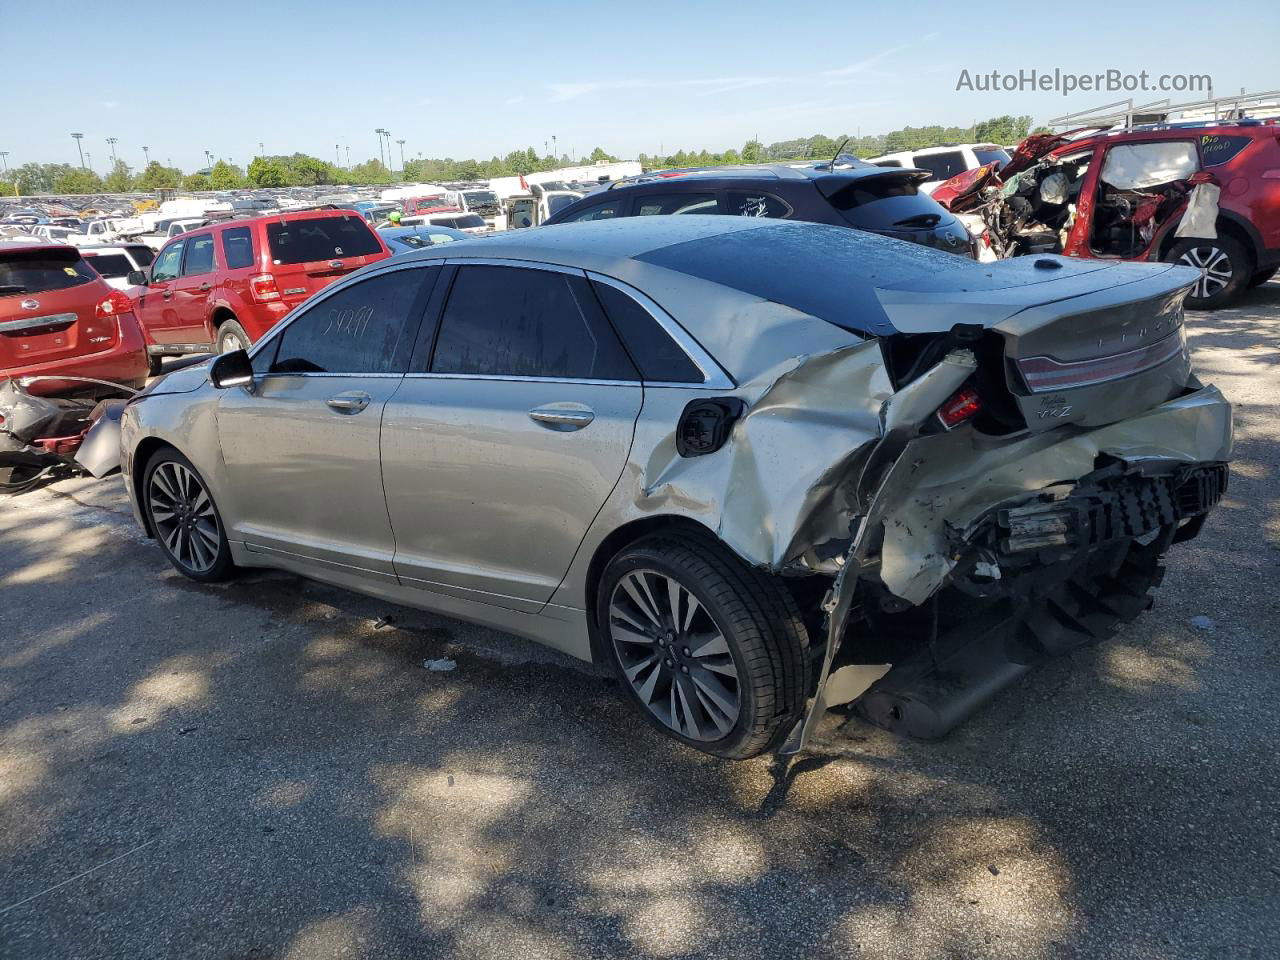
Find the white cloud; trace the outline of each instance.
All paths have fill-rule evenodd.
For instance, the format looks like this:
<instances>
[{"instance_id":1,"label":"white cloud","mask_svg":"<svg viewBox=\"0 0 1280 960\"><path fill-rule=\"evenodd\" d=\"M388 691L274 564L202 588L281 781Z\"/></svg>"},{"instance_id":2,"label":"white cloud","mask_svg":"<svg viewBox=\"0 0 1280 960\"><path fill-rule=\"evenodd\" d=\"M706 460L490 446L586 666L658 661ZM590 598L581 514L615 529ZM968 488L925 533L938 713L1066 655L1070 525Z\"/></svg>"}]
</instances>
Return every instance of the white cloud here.
<instances>
[{"instance_id":1,"label":"white cloud","mask_svg":"<svg viewBox=\"0 0 1280 960\"><path fill-rule=\"evenodd\" d=\"M105 109L110 110L114 110L120 106L119 102L114 100L107 100L105 101L101 101L101 106Z\"/></svg>"},{"instance_id":2,"label":"white cloud","mask_svg":"<svg viewBox=\"0 0 1280 960\"><path fill-rule=\"evenodd\" d=\"M932 32L910 42L891 47L839 68L823 71L822 76L832 83L847 82L860 76L882 74L875 68L885 61L906 49L916 47L939 36L939 32Z\"/></svg>"}]
</instances>

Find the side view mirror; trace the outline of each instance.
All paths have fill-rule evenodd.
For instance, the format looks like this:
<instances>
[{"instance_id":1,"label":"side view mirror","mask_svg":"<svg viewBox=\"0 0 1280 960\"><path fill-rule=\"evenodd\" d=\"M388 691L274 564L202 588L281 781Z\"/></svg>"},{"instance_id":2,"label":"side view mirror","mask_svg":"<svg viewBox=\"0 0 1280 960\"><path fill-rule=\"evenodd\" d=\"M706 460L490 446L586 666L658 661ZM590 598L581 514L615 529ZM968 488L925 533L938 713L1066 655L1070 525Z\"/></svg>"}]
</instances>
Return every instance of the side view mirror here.
<instances>
[{"instance_id":1,"label":"side view mirror","mask_svg":"<svg viewBox=\"0 0 1280 960\"><path fill-rule=\"evenodd\" d=\"M126 280L129 285L139 285L144 286L148 284L148 278L145 272L141 270L132 270L126 275Z\"/></svg>"},{"instance_id":2,"label":"side view mirror","mask_svg":"<svg viewBox=\"0 0 1280 960\"><path fill-rule=\"evenodd\" d=\"M214 387L222 389L253 384L254 373L249 356L245 350L238 350L233 352L222 354L214 361L210 369L210 381Z\"/></svg>"}]
</instances>

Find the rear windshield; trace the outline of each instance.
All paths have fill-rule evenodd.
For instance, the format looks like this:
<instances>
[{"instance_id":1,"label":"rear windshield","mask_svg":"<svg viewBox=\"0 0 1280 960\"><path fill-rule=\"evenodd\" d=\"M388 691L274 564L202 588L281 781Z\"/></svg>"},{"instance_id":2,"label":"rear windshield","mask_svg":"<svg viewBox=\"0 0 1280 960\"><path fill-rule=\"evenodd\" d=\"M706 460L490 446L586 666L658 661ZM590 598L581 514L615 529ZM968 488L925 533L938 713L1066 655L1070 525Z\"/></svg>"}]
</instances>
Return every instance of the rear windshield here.
<instances>
[{"instance_id":1,"label":"rear windshield","mask_svg":"<svg viewBox=\"0 0 1280 960\"><path fill-rule=\"evenodd\" d=\"M485 226L485 221L481 216L472 214L473 215L464 215L456 218L454 224L454 228L472 228Z\"/></svg>"},{"instance_id":2,"label":"rear windshield","mask_svg":"<svg viewBox=\"0 0 1280 960\"><path fill-rule=\"evenodd\" d=\"M928 228L950 216L939 204L926 194L920 193L917 184L909 178L882 177L851 184L832 196L830 201L848 223L860 228L878 230L895 230Z\"/></svg>"},{"instance_id":3,"label":"rear windshield","mask_svg":"<svg viewBox=\"0 0 1280 960\"><path fill-rule=\"evenodd\" d=\"M126 277L134 268L127 257L123 254L102 254L86 257L87 261L97 273L105 278L119 278Z\"/></svg>"},{"instance_id":4,"label":"rear windshield","mask_svg":"<svg viewBox=\"0 0 1280 960\"><path fill-rule=\"evenodd\" d=\"M140 268L148 266L155 260L155 253L151 248L144 246L128 246L128 251Z\"/></svg>"},{"instance_id":5,"label":"rear windshield","mask_svg":"<svg viewBox=\"0 0 1280 960\"><path fill-rule=\"evenodd\" d=\"M293 264L338 258L373 255L381 252L378 242L363 218L358 216L342 217L331 217L267 223L266 230L272 258L275 264Z\"/></svg>"},{"instance_id":6,"label":"rear windshield","mask_svg":"<svg viewBox=\"0 0 1280 960\"><path fill-rule=\"evenodd\" d=\"M975 148L973 152L980 166L993 162L998 162L1001 168L1010 161L1010 156L1004 149L998 148Z\"/></svg>"},{"instance_id":7,"label":"rear windshield","mask_svg":"<svg viewBox=\"0 0 1280 960\"><path fill-rule=\"evenodd\" d=\"M98 278L76 251L71 256L41 251L30 254L18 252L0 254L0 296L41 293L66 289L89 283Z\"/></svg>"}]
</instances>

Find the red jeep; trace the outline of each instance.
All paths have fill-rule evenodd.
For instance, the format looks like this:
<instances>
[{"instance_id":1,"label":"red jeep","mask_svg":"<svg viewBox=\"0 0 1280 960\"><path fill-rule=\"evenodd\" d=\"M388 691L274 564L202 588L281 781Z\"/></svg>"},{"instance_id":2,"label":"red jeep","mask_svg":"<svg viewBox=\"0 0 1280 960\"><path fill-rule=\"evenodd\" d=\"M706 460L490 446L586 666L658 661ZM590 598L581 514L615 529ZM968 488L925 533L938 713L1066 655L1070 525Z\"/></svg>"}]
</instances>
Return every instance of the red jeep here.
<instances>
[{"instance_id":1,"label":"red jeep","mask_svg":"<svg viewBox=\"0 0 1280 960\"><path fill-rule=\"evenodd\" d=\"M1202 275L1186 302L1191 308L1215 308L1227 304L1248 287L1267 281L1280 265L1280 127L1269 121L1242 120L1229 122L1160 124L1119 130L1032 135L1020 145L992 185L984 186L971 170L951 180L934 192L934 198L955 212L983 202L977 194L999 189L998 213L1015 253L1058 252L1073 257L1180 262L1199 269ZM1194 195L1201 183L1210 188Z\"/></svg>"},{"instance_id":2,"label":"red jeep","mask_svg":"<svg viewBox=\"0 0 1280 960\"><path fill-rule=\"evenodd\" d=\"M148 272L132 274L135 309L145 331L153 369L158 369L160 356L247 348L298 304L343 275L392 254L359 213L345 210L312 210L220 222L191 229L162 247Z\"/></svg>"}]
</instances>

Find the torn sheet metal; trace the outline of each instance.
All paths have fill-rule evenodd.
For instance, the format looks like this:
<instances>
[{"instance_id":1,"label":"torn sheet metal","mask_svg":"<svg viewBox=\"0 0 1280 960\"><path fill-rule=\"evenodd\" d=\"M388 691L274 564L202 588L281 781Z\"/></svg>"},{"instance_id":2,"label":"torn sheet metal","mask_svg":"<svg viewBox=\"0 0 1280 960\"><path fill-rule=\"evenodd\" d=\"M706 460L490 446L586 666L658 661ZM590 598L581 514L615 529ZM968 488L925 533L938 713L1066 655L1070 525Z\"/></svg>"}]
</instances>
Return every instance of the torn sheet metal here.
<instances>
[{"instance_id":1,"label":"torn sheet metal","mask_svg":"<svg viewBox=\"0 0 1280 960\"><path fill-rule=\"evenodd\" d=\"M888 591L913 604L922 603L944 583L956 560L951 556L946 525L962 529L993 505L1021 501L1049 486L1076 479L1092 471L1100 454L1131 462L1149 460L1192 462L1229 461L1232 431L1230 406L1215 387L1210 386L1119 422L1087 431L1062 430L1028 436L1018 440L979 440L972 434L953 433L920 438L912 443L905 456L910 460L909 481L884 511L885 534L880 559L879 577Z\"/></svg>"},{"instance_id":2,"label":"torn sheet metal","mask_svg":"<svg viewBox=\"0 0 1280 960\"><path fill-rule=\"evenodd\" d=\"M121 467L121 431L120 422L126 404L125 400L109 400L101 402L91 415L92 423L74 457L76 462L96 479L100 479Z\"/></svg>"},{"instance_id":3,"label":"torn sheet metal","mask_svg":"<svg viewBox=\"0 0 1280 960\"><path fill-rule=\"evenodd\" d=\"M1175 232L1177 238L1187 237L1201 239L1217 239L1216 224L1219 212L1220 186L1214 183L1205 182L1197 184L1192 190L1188 200L1186 211Z\"/></svg>"}]
</instances>

